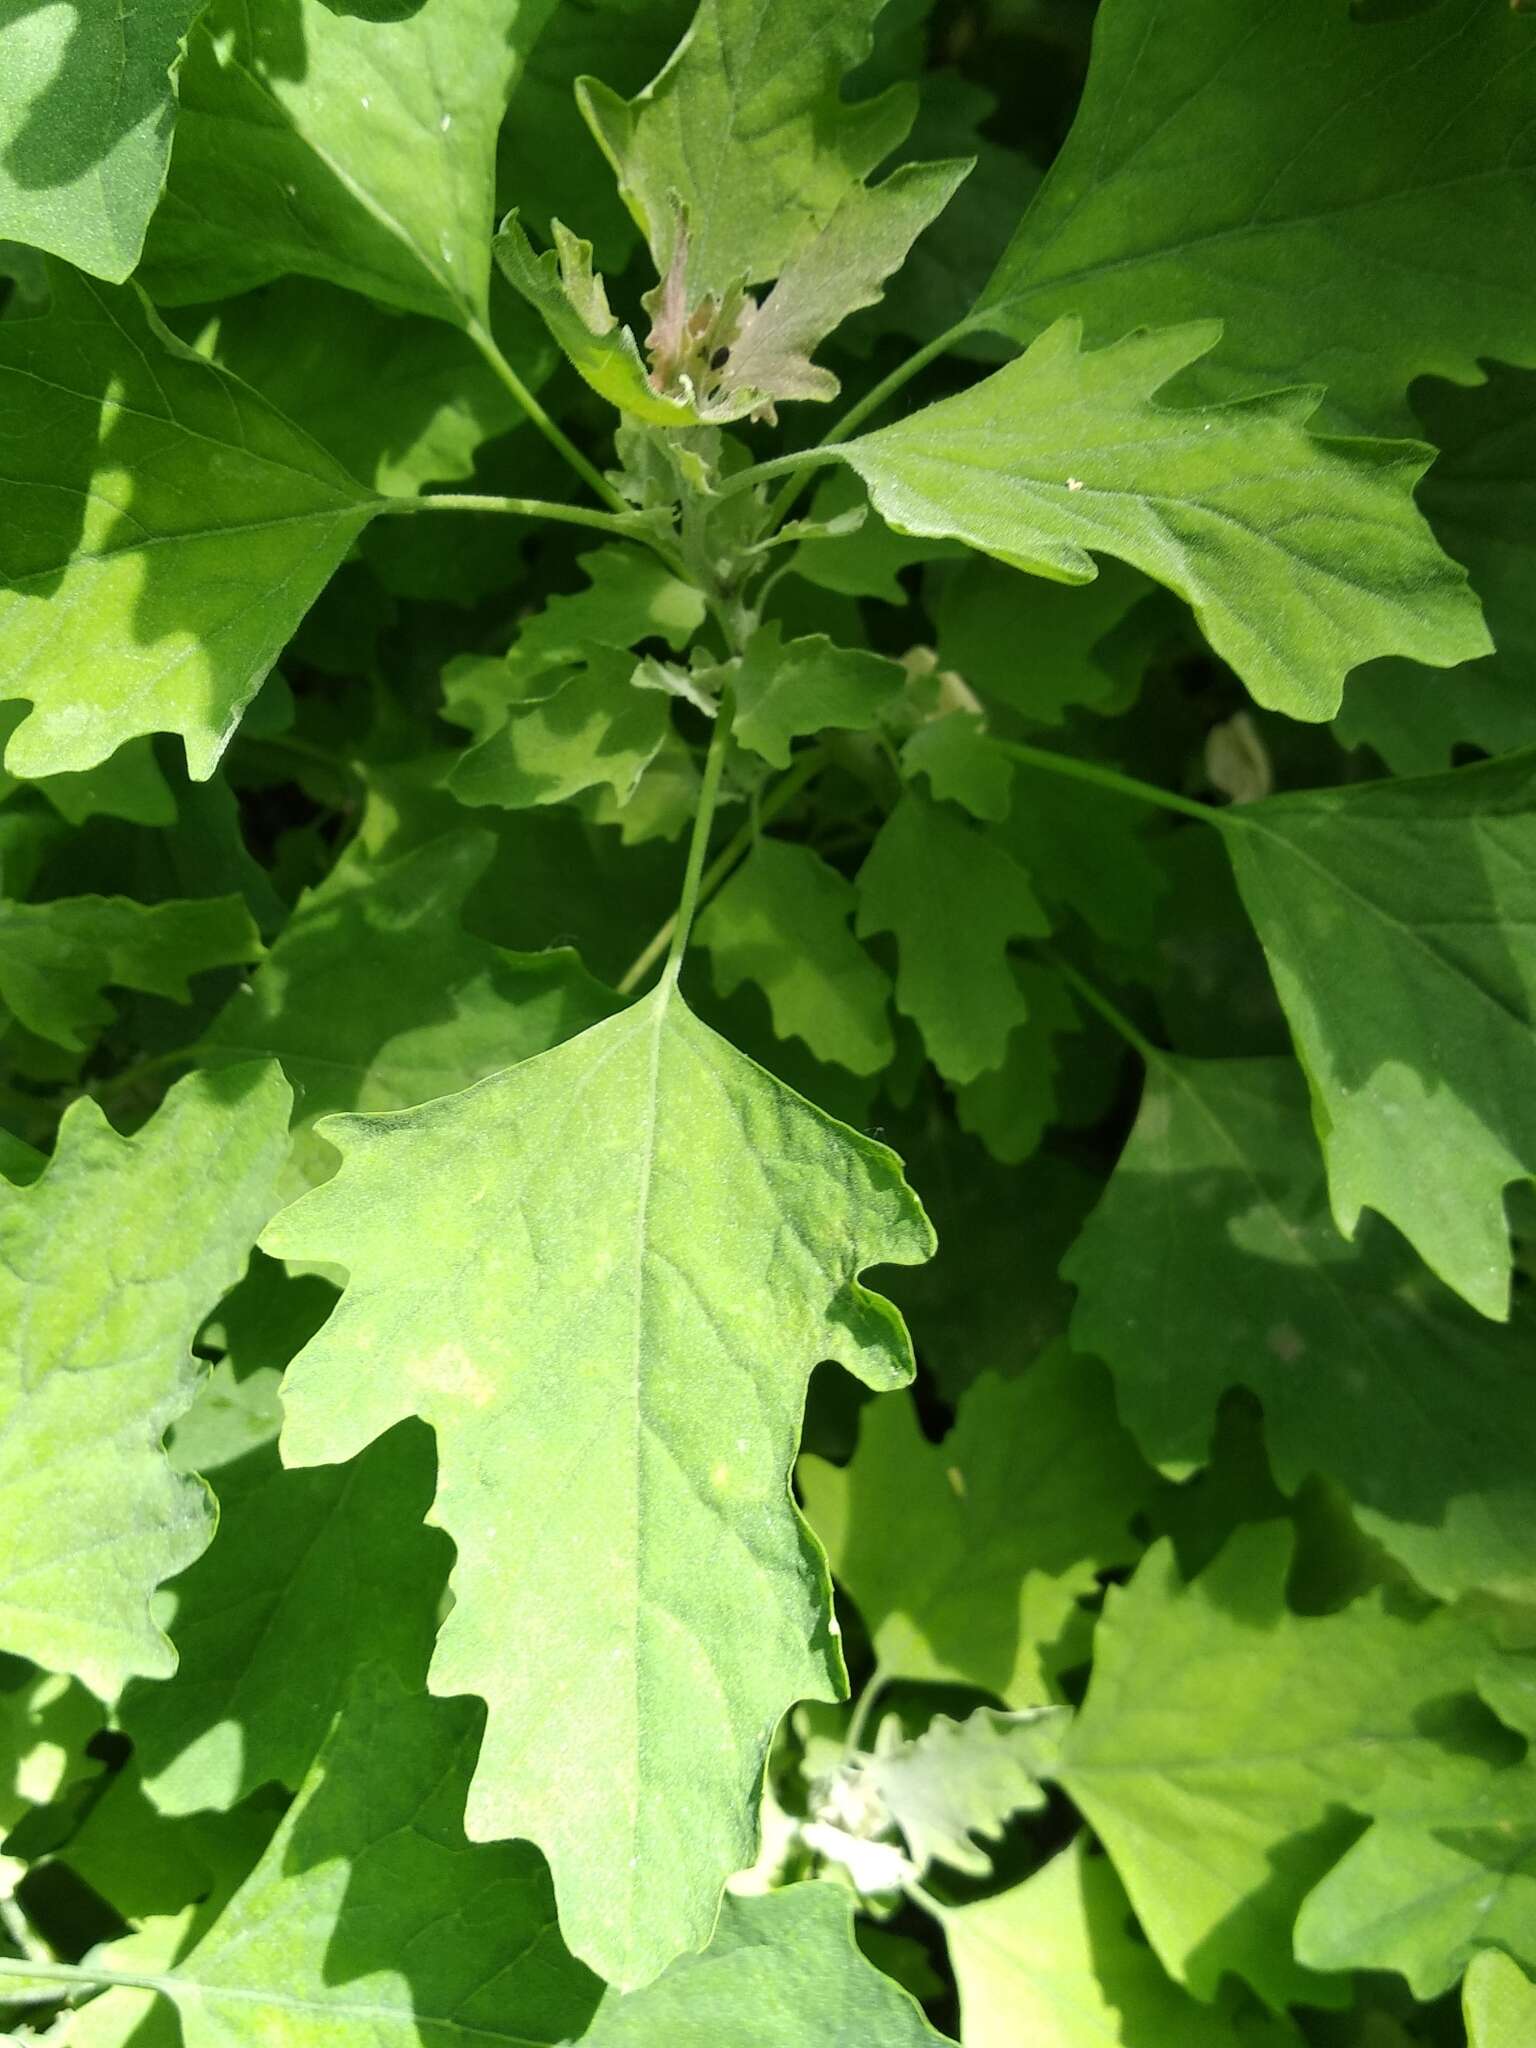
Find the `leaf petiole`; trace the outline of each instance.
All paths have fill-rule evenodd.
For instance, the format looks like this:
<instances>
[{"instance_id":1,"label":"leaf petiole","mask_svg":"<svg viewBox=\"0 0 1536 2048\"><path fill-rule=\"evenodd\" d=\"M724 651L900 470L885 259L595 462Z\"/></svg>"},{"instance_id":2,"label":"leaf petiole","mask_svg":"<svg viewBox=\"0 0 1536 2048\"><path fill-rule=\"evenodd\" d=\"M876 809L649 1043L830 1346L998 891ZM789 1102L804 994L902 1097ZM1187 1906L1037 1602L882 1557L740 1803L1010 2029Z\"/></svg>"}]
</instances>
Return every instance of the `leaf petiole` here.
<instances>
[{"instance_id":1,"label":"leaf petiole","mask_svg":"<svg viewBox=\"0 0 1536 2048\"><path fill-rule=\"evenodd\" d=\"M819 451L841 443L923 369L980 324L968 315L912 354L860 399L836 422L816 448L788 460L800 466L789 468L789 480L769 509L769 532L777 529L789 513L799 495L807 471L822 458Z\"/></svg>"},{"instance_id":2,"label":"leaf petiole","mask_svg":"<svg viewBox=\"0 0 1536 2048\"><path fill-rule=\"evenodd\" d=\"M1229 822L1229 813L1101 765L1023 743L993 739L990 744L1010 759L1073 779L1086 782L1143 803L1222 828Z\"/></svg>"},{"instance_id":3,"label":"leaf petiole","mask_svg":"<svg viewBox=\"0 0 1536 2048\"><path fill-rule=\"evenodd\" d=\"M634 514L623 512L604 512L585 507L538 499L469 493L434 493L417 497L387 497L378 508L379 515L399 515L430 511L476 511L582 526L626 538L647 539Z\"/></svg>"},{"instance_id":4,"label":"leaf petiole","mask_svg":"<svg viewBox=\"0 0 1536 2048\"><path fill-rule=\"evenodd\" d=\"M623 499L596 467L575 445L545 410L505 356L488 330L479 321L471 321L466 330L469 339L493 373L503 384L541 435L610 509L616 513L623 511Z\"/></svg>"}]
</instances>

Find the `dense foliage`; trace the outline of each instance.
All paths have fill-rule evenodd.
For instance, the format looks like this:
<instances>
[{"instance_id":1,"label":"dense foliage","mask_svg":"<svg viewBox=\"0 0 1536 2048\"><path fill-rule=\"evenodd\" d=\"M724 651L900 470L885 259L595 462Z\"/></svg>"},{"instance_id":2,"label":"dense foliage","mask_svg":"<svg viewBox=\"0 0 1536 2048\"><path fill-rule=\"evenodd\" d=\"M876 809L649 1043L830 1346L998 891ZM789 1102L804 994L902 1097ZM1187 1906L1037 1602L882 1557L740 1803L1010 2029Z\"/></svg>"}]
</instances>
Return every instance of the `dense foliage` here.
<instances>
[{"instance_id":1,"label":"dense foliage","mask_svg":"<svg viewBox=\"0 0 1536 2048\"><path fill-rule=\"evenodd\" d=\"M1536 2026L1536 1358L1527 1299L1536 1154L1536 18L1487 0L689 0L83 0L0 12L0 2025L74 2048L452 2048L467 2042L681 2048L1533 2048Z\"/></svg>"}]
</instances>

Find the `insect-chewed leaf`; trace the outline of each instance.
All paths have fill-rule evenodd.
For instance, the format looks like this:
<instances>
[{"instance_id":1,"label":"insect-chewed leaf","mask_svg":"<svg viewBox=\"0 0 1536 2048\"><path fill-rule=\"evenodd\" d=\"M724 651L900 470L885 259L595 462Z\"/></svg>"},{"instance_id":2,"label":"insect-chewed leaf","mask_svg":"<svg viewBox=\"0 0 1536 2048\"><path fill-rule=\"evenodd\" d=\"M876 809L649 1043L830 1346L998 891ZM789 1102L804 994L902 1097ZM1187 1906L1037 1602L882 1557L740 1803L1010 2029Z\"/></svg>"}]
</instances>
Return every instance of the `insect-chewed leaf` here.
<instances>
[{"instance_id":1,"label":"insect-chewed leaf","mask_svg":"<svg viewBox=\"0 0 1536 2048\"><path fill-rule=\"evenodd\" d=\"M192 1399L201 1372L189 1349L203 1318L242 1272L256 1233L269 1216L286 1143L289 1092L274 1064L187 1077L137 1136L122 1138L89 1099L75 1104L63 1120L56 1154L40 1179L25 1191L0 1183L0 1331L0 1418L4 1422L0 1485L6 1503L4 1580L0 1587L0 1646L53 1669L75 1673L103 1697L113 1697L130 1675L169 1676L175 1657L148 1612L151 1593L204 1549L212 1527L204 1489L173 1472L161 1439Z\"/></svg>"},{"instance_id":2,"label":"insect-chewed leaf","mask_svg":"<svg viewBox=\"0 0 1536 2048\"><path fill-rule=\"evenodd\" d=\"M613 1982L636 1986L708 1939L724 1878L754 1856L756 1791L778 1715L797 1696L834 1697L842 1681L823 1562L786 1496L808 1373L831 1357L877 1388L901 1384L912 1364L898 1315L855 1278L866 1264L921 1262L932 1234L891 1153L814 1110L693 1019L669 979L642 1002L558 1048L460 1094L388 1117L331 1119L321 1129L344 1153L339 1175L283 1214L265 1240L280 1255L337 1263L352 1276L338 1311L288 1373L284 1456L293 1464L346 1458L401 1417L418 1413L437 1430L441 1474L434 1516L458 1544L455 1599L432 1665L435 1690L480 1693L490 1712L466 1821L474 1836L531 1835L551 1859L569 1944Z\"/></svg>"}]
</instances>

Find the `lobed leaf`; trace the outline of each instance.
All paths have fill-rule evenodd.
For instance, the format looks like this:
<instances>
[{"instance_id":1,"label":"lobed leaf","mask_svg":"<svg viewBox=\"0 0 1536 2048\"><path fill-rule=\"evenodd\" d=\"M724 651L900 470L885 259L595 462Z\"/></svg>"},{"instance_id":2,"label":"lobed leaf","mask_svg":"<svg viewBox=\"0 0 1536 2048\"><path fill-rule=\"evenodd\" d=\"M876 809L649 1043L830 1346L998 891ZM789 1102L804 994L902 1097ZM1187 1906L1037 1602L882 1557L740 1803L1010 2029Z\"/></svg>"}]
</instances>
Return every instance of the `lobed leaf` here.
<instances>
[{"instance_id":1,"label":"lobed leaf","mask_svg":"<svg viewBox=\"0 0 1536 2048\"><path fill-rule=\"evenodd\" d=\"M812 1109L696 1022L666 979L651 996L564 1046L417 1111L322 1126L344 1155L339 1176L284 1213L264 1240L278 1255L338 1263L352 1275L340 1309L288 1372L283 1455L295 1465L349 1456L404 1415L418 1413L437 1431L440 1475L434 1518L458 1544L453 1606L432 1664L435 1689L478 1692L490 1710L466 1821L475 1838L526 1833L550 1856L568 1944L620 1986L650 1982L674 1956L708 1941L724 1879L756 1853L753 1801L778 1715L797 1696L833 1697L843 1682L821 1557L792 1510L785 1487L810 1368L833 1356L873 1387L898 1385L912 1371L896 1312L855 1282L865 1263L921 1261L932 1238L889 1153ZM536 1663L508 1651L520 1639L540 1643Z\"/></svg>"},{"instance_id":2,"label":"lobed leaf","mask_svg":"<svg viewBox=\"0 0 1536 2048\"><path fill-rule=\"evenodd\" d=\"M1098 19L1089 78L1070 136L978 302L978 320L1024 340L1066 313L1082 317L1095 341L1112 341L1130 325L1219 317L1223 347L1199 373L1208 396L1225 398L1284 375L1324 386L1329 420L1354 430L1399 432L1409 425L1407 386L1424 373L1473 382L1483 356L1530 364L1536 337L1520 281L1536 208L1536 160L1528 121L1536 39L1519 13L1469 0L1445 0L1369 22L1336 0L1108 0Z\"/></svg>"},{"instance_id":3,"label":"lobed leaf","mask_svg":"<svg viewBox=\"0 0 1536 2048\"><path fill-rule=\"evenodd\" d=\"M1116 555L1188 600L1214 650L1232 664L1258 702L1300 718L1332 717L1348 670L1376 656L1399 653L1441 668L1487 653L1491 645L1461 568L1440 552L1411 495L1427 459L1412 443L1325 440L1307 430L1319 394L1306 389L1199 407L1158 405L1153 395L1212 348L1220 329L1211 322L1139 333L1084 353L1079 321L1065 318L1036 340L1023 356L968 390L842 446L839 452L862 476L879 511L897 531L952 537L1029 572L1072 584L1092 580L1094 551Z\"/></svg>"},{"instance_id":4,"label":"lobed leaf","mask_svg":"<svg viewBox=\"0 0 1536 2048\"><path fill-rule=\"evenodd\" d=\"M212 1532L206 1491L173 1471L160 1439L191 1401L201 1373L189 1347L205 1315L241 1273L256 1233L272 1211L290 1098L275 1066L245 1066L217 1076L191 1075L172 1090L156 1116L134 1138L121 1137L89 1098L75 1103L64 1117L55 1156L32 1187L0 1186L5 1346L0 1356L0 1402L5 1424L1 1481L7 1506L7 1558L0 1598L0 1647L80 1678L103 1698L113 1698L131 1675L168 1676L175 1654L149 1614L154 1588L199 1556Z\"/></svg>"}]
</instances>

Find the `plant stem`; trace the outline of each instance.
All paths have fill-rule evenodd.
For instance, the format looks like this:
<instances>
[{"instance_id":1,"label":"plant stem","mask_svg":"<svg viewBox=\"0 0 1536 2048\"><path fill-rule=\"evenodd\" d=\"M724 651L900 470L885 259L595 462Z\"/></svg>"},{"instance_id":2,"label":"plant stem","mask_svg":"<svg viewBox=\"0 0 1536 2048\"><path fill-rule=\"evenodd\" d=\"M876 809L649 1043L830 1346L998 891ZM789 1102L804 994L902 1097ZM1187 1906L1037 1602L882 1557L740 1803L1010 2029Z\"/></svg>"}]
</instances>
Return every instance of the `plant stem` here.
<instances>
[{"instance_id":1,"label":"plant stem","mask_svg":"<svg viewBox=\"0 0 1536 2048\"><path fill-rule=\"evenodd\" d=\"M1085 1003L1105 1020L1126 1043L1149 1066L1163 1063L1164 1055L1114 1003L1075 967L1050 948L1042 946L1040 953Z\"/></svg>"},{"instance_id":2,"label":"plant stem","mask_svg":"<svg viewBox=\"0 0 1536 2048\"><path fill-rule=\"evenodd\" d=\"M780 476L787 476L793 482L809 469L822 466L841 459L843 450L840 443L834 443L829 439L811 449L774 458L752 465L721 481L716 495L726 498Z\"/></svg>"},{"instance_id":3,"label":"plant stem","mask_svg":"<svg viewBox=\"0 0 1536 2048\"><path fill-rule=\"evenodd\" d=\"M902 1889L906 1897L942 1924L949 1918L952 1909L941 1902L922 1885L914 1879L904 1884Z\"/></svg>"},{"instance_id":4,"label":"plant stem","mask_svg":"<svg viewBox=\"0 0 1536 2048\"><path fill-rule=\"evenodd\" d=\"M123 1986L166 1993L170 1982L161 1976L68 1964L50 1960L0 1958L0 1978L29 1978L85 1987Z\"/></svg>"},{"instance_id":5,"label":"plant stem","mask_svg":"<svg viewBox=\"0 0 1536 2048\"><path fill-rule=\"evenodd\" d=\"M492 371L514 398L531 422L568 464L611 510L619 512L624 509L623 500L604 476L574 444L544 409L508 361L487 328L474 320L467 328L468 337Z\"/></svg>"},{"instance_id":6,"label":"plant stem","mask_svg":"<svg viewBox=\"0 0 1536 2048\"><path fill-rule=\"evenodd\" d=\"M844 1753L848 1757L861 1749L865 1732L875 1703L887 1683L888 1673L877 1663L854 1706L845 1736Z\"/></svg>"},{"instance_id":7,"label":"plant stem","mask_svg":"<svg viewBox=\"0 0 1536 2048\"><path fill-rule=\"evenodd\" d=\"M719 698L715 724L706 759L698 806L691 835L683 886L662 978L664 982L676 983L699 901L708 842L718 802L725 758L729 747L734 708L733 691L728 683Z\"/></svg>"},{"instance_id":8,"label":"plant stem","mask_svg":"<svg viewBox=\"0 0 1536 2048\"><path fill-rule=\"evenodd\" d=\"M1005 755L1021 763L1104 788L1131 799L1224 829L1230 818L1226 811L1207 805L1090 761L1017 742L994 740L990 743Z\"/></svg>"},{"instance_id":9,"label":"plant stem","mask_svg":"<svg viewBox=\"0 0 1536 2048\"><path fill-rule=\"evenodd\" d=\"M704 871L700 882L697 908L707 901L749 850L761 828L770 822L826 764L826 749L817 747L806 750L760 802L756 816L743 825ZM616 985L619 994L629 994L670 945L678 922L676 913L664 922Z\"/></svg>"},{"instance_id":10,"label":"plant stem","mask_svg":"<svg viewBox=\"0 0 1536 2048\"><path fill-rule=\"evenodd\" d=\"M479 511L570 524L605 532L619 537L645 540L646 536L636 530L632 514L597 511L590 508L546 500L467 493L436 493L415 498L387 497L378 509L383 514L411 514L427 511Z\"/></svg>"},{"instance_id":11,"label":"plant stem","mask_svg":"<svg viewBox=\"0 0 1536 2048\"><path fill-rule=\"evenodd\" d=\"M776 529L786 518L802 487L804 474L814 461L826 459L819 451L848 437L925 367L971 330L974 324L969 315L908 357L847 411L812 450L796 458L785 458L786 463L798 462L799 468L790 471L790 479L769 509L769 531Z\"/></svg>"}]
</instances>

